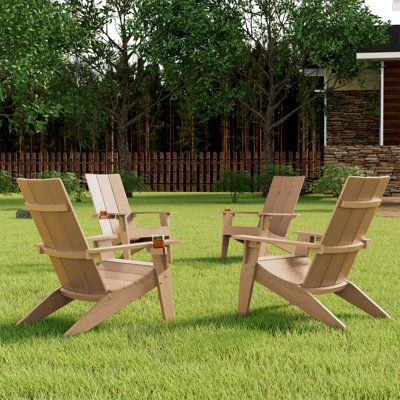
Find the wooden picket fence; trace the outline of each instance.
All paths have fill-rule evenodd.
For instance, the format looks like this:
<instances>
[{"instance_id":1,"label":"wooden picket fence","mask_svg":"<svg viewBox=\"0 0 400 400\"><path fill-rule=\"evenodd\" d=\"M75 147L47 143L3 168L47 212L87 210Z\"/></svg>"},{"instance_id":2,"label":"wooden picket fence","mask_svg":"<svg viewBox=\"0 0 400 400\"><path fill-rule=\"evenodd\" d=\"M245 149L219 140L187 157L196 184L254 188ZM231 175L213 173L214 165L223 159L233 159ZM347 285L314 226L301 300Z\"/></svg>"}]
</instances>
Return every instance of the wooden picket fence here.
<instances>
[{"instance_id":1,"label":"wooden picket fence","mask_svg":"<svg viewBox=\"0 0 400 400\"><path fill-rule=\"evenodd\" d=\"M229 169L240 171L248 171L252 177L256 177L265 163L257 154L241 152L236 152L230 155L214 152L204 152L156 153L148 154L135 152L131 154L132 160L132 168L136 171L148 188L154 191L188 191L196 192L211 191L222 170ZM0 153L0 170L5 171L14 176L21 176L29 178L34 178L38 172L47 171L74 172L77 176L82 177L87 173L110 173L119 169L118 153L74 153ZM320 173L321 161L321 154L317 152L275 152L275 164L292 166L298 174L305 175L307 179L317 179Z\"/></svg>"}]
</instances>

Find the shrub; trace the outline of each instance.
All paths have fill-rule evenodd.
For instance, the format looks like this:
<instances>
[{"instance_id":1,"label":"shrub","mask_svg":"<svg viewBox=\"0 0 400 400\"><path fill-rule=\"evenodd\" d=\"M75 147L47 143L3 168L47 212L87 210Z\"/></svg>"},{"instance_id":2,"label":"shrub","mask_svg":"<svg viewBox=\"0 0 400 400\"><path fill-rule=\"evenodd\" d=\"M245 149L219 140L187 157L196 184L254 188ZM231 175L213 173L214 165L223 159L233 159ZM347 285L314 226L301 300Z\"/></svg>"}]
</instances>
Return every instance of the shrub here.
<instances>
[{"instance_id":1,"label":"shrub","mask_svg":"<svg viewBox=\"0 0 400 400\"><path fill-rule=\"evenodd\" d=\"M18 187L16 183L14 178L11 176L5 171L0 171L0 194L8 195L12 193L18 192Z\"/></svg>"},{"instance_id":2,"label":"shrub","mask_svg":"<svg viewBox=\"0 0 400 400\"><path fill-rule=\"evenodd\" d=\"M266 164L262 169L255 182L256 190L260 190L263 194L263 196L266 196L270 188L274 176L295 176L296 174L291 166L285 166L270 164Z\"/></svg>"},{"instance_id":3,"label":"shrub","mask_svg":"<svg viewBox=\"0 0 400 400\"><path fill-rule=\"evenodd\" d=\"M352 176L365 176L369 173L357 166L331 165L323 168L323 172L322 177L317 180L313 185L313 193L322 193L328 195L332 195L338 197L341 192L347 177Z\"/></svg>"},{"instance_id":4,"label":"shrub","mask_svg":"<svg viewBox=\"0 0 400 400\"><path fill-rule=\"evenodd\" d=\"M119 170L121 171L116 171L114 172L120 174L121 178L124 188L127 197L132 197L132 193L136 191L141 192L139 191L143 191L147 188L145 186L139 177L136 171L127 171Z\"/></svg>"},{"instance_id":5,"label":"shrub","mask_svg":"<svg viewBox=\"0 0 400 400\"><path fill-rule=\"evenodd\" d=\"M38 179L60 178L63 182L65 188L68 194L73 197L76 202L81 202L85 195L85 191L82 186L82 180L76 177L75 173L66 172L68 173L63 173L56 171L45 171L37 174Z\"/></svg>"},{"instance_id":6,"label":"shrub","mask_svg":"<svg viewBox=\"0 0 400 400\"><path fill-rule=\"evenodd\" d=\"M216 191L226 191L231 193L232 202L237 202L240 194L251 190L251 178L249 172L242 172L231 170L222 171L218 180L215 186Z\"/></svg>"}]
</instances>

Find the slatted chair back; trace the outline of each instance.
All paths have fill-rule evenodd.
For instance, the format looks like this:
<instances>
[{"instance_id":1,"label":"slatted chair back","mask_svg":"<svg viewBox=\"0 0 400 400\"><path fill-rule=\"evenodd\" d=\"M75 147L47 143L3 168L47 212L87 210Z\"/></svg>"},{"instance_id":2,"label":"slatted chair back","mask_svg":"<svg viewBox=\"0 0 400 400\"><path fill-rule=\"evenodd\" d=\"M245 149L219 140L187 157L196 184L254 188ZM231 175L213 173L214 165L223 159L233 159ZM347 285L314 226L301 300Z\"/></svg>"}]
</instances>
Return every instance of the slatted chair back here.
<instances>
[{"instance_id":1,"label":"slatted chair back","mask_svg":"<svg viewBox=\"0 0 400 400\"><path fill-rule=\"evenodd\" d=\"M121 178L119 174L86 174L86 179L88 186L96 212L99 213L103 210L112 213L124 213L129 214L131 211L125 192ZM99 221L101 230L104 235L109 235L118 234L121 229L118 219L100 219ZM130 220L128 224L128 229L134 227L134 221Z\"/></svg>"},{"instance_id":2,"label":"slatted chair back","mask_svg":"<svg viewBox=\"0 0 400 400\"><path fill-rule=\"evenodd\" d=\"M272 182L264 205L263 212L266 213L293 213L297 204L304 181L304 176L297 176L293 177L289 176L275 176ZM277 216L271 218L268 230L274 234L284 237L286 236L290 222L291 222L292 218L283 216Z\"/></svg>"},{"instance_id":3,"label":"slatted chair back","mask_svg":"<svg viewBox=\"0 0 400 400\"><path fill-rule=\"evenodd\" d=\"M62 287L73 292L98 295L105 294L106 290L103 282L97 270L94 260L87 260L85 252L89 248L61 179L21 179L16 180L25 200L26 208L31 211L32 217L42 239L44 252L49 255Z\"/></svg>"},{"instance_id":4,"label":"slatted chair back","mask_svg":"<svg viewBox=\"0 0 400 400\"><path fill-rule=\"evenodd\" d=\"M359 250L365 246L364 239L377 207L381 204L382 198L390 178L385 176L383 177L348 177L337 203L326 231L321 241L323 248L323 254L317 254L309 270L305 280L303 286L310 288L331 286L343 283L346 279L353 264Z\"/></svg>"}]
</instances>

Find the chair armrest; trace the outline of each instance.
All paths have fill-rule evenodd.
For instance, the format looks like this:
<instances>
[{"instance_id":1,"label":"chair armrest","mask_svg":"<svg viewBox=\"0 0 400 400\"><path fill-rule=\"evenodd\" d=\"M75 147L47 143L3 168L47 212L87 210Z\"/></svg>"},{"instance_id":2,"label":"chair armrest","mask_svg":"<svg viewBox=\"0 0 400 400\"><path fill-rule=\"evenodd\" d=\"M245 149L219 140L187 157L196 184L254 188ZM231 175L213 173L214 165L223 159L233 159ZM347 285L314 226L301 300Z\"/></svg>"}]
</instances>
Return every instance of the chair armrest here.
<instances>
[{"instance_id":1,"label":"chair armrest","mask_svg":"<svg viewBox=\"0 0 400 400\"><path fill-rule=\"evenodd\" d=\"M107 212L107 215L102 215L99 213L93 214L92 217L96 219L114 219L131 215L131 213L127 213L111 212Z\"/></svg>"},{"instance_id":2,"label":"chair armrest","mask_svg":"<svg viewBox=\"0 0 400 400\"><path fill-rule=\"evenodd\" d=\"M98 242L114 240L119 238L118 235L98 235L96 236L90 236L86 237L86 240L90 242Z\"/></svg>"},{"instance_id":3,"label":"chair armrest","mask_svg":"<svg viewBox=\"0 0 400 400\"><path fill-rule=\"evenodd\" d=\"M295 231L294 234L296 234L298 238L298 240L300 240L300 236L303 240L306 240L311 241L312 238L314 241L320 241L322 238L324 234L322 233L313 232L301 231Z\"/></svg>"},{"instance_id":4,"label":"chair armrest","mask_svg":"<svg viewBox=\"0 0 400 400\"><path fill-rule=\"evenodd\" d=\"M250 212L240 211L239 212L235 212L231 213L234 215L238 214L251 215L259 215L259 212Z\"/></svg>"},{"instance_id":5,"label":"chair armrest","mask_svg":"<svg viewBox=\"0 0 400 400\"><path fill-rule=\"evenodd\" d=\"M237 211L228 211L224 210L223 212L222 210L223 215L230 215L235 216L237 214L244 214L253 215L257 215L260 213L258 212L253 212Z\"/></svg>"},{"instance_id":6,"label":"chair armrest","mask_svg":"<svg viewBox=\"0 0 400 400\"><path fill-rule=\"evenodd\" d=\"M153 242L148 242L136 243L120 245L102 247L91 249L86 250L86 259L100 258L102 253L109 252L121 251L126 250L139 250L147 248L148 249L153 248ZM166 246L182 243L178 240L165 240L164 242Z\"/></svg>"},{"instance_id":7,"label":"chair armrest","mask_svg":"<svg viewBox=\"0 0 400 400\"><path fill-rule=\"evenodd\" d=\"M295 218L300 215L299 214L291 213L266 213L262 212L260 213L256 213L260 216L263 216L274 217L276 216L287 217Z\"/></svg>"},{"instance_id":8,"label":"chair armrest","mask_svg":"<svg viewBox=\"0 0 400 400\"><path fill-rule=\"evenodd\" d=\"M132 216L144 214L163 214L172 215L170 214L177 212L175 211L146 211L140 212L132 211L131 214Z\"/></svg>"},{"instance_id":9,"label":"chair armrest","mask_svg":"<svg viewBox=\"0 0 400 400\"><path fill-rule=\"evenodd\" d=\"M338 254L349 253L368 248L368 247L371 242L372 241L364 238L361 241L347 245L342 245L334 246L324 245L320 243L316 243L284 239L280 239L267 237L263 237L247 235L234 235L233 238L239 240L246 242L264 242L272 244L281 245L291 245L295 247L299 246L313 250L318 254Z\"/></svg>"},{"instance_id":10,"label":"chair armrest","mask_svg":"<svg viewBox=\"0 0 400 400\"><path fill-rule=\"evenodd\" d=\"M312 243L308 242L291 240L287 239L283 239L267 237L256 236L246 235L234 235L233 238L237 240L252 242L256 242L263 243L261 242L280 245L278 244L285 245L302 246L307 248L312 249L318 250L323 248L323 245L316 243Z\"/></svg>"}]
</instances>

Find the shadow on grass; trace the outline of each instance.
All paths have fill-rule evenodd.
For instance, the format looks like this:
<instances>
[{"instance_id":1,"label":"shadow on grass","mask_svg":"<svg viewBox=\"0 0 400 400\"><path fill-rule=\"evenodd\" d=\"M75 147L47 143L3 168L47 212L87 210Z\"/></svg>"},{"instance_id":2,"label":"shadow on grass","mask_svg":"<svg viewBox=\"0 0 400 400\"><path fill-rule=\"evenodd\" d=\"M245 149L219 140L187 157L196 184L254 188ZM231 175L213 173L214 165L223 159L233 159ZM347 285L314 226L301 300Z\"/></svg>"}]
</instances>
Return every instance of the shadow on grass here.
<instances>
[{"instance_id":1,"label":"shadow on grass","mask_svg":"<svg viewBox=\"0 0 400 400\"><path fill-rule=\"evenodd\" d=\"M182 329L186 330L190 327L213 326L217 329L230 328L235 328L256 331L261 331L272 335L284 333L302 333L319 332L328 328L321 324L315 324L310 322L316 321L311 317L302 313L294 314L289 311L288 305L274 305L253 310L245 317L233 313L208 316L178 321L173 324L175 329Z\"/></svg>"},{"instance_id":2,"label":"shadow on grass","mask_svg":"<svg viewBox=\"0 0 400 400\"><path fill-rule=\"evenodd\" d=\"M28 341L32 339L44 339L58 337L63 337L64 333L77 321L71 318L61 318L54 315L43 320L25 324L17 325L18 320L3 322L0 323L0 343L15 343L23 341Z\"/></svg>"},{"instance_id":3,"label":"shadow on grass","mask_svg":"<svg viewBox=\"0 0 400 400\"><path fill-rule=\"evenodd\" d=\"M165 336L166 332L182 331L183 336L191 327L196 331L202 327L211 327L223 334L224 328L229 328L226 334L232 335L231 327L240 330L245 330L263 332L272 336L284 333L302 334L317 333L330 333L334 335L345 332L327 326L301 311L293 313L288 305L274 305L253 310L245 317L232 313L217 314L209 316L180 320L168 323L164 321L141 322L140 330L144 336ZM29 342L31 340L54 338L64 338L64 334L76 321L76 319L52 316L43 320L21 325L16 325L17 321L0 322L0 342L7 343ZM339 313L338 318L350 321L361 320L372 319L369 315L355 313ZM135 324L135 319L133 318L127 322L125 328L129 328L130 324ZM93 329L94 333L98 329L102 330L102 323ZM129 336L130 329L125 330ZM85 335L85 333L77 336Z\"/></svg>"}]
</instances>

